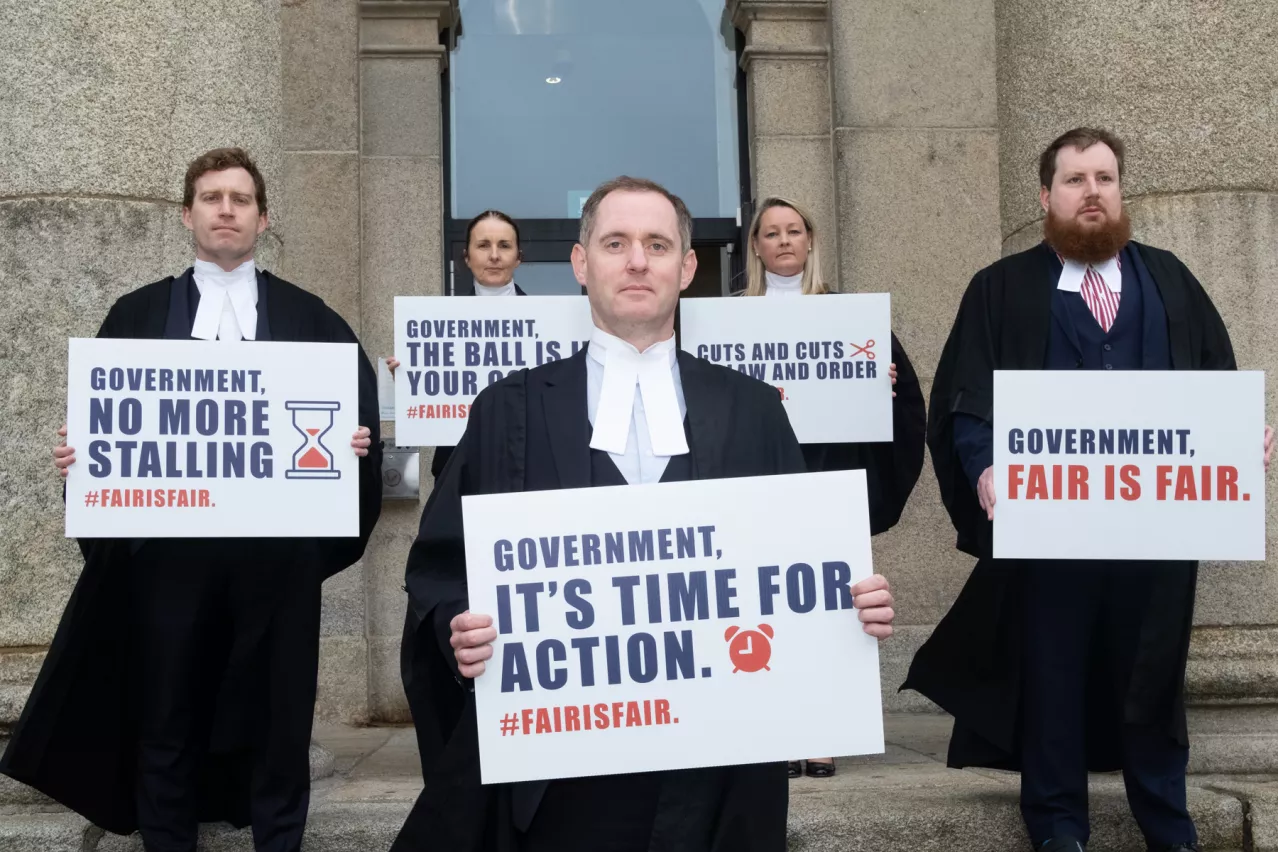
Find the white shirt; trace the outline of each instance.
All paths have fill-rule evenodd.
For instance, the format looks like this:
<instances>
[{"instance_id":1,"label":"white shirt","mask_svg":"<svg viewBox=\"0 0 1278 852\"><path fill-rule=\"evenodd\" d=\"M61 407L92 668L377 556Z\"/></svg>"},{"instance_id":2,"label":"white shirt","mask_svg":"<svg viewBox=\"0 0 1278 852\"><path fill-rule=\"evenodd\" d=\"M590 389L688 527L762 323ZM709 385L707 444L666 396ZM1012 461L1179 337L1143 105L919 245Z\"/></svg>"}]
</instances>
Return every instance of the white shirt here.
<instances>
[{"instance_id":1,"label":"white shirt","mask_svg":"<svg viewBox=\"0 0 1278 852\"><path fill-rule=\"evenodd\" d=\"M660 481L671 456L689 452L683 425L686 409L673 335L669 340L652 345L642 353L623 340L596 329L588 349L587 366L587 398L589 419L594 431L590 447L605 450L629 484L644 484ZM600 418L600 404L605 400L605 383L611 384L608 404L617 408ZM607 366L613 351L626 354L613 360L613 370ZM629 412L624 401L627 384L631 387Z\"/></svg>"},{"instance_id":2,"label":"white shirt","mask_svg":"<svg viewBox=\"0 0 1278 852\"><path fill-rule=\"evenodd\" d=\"M250 259L229 272L213 263L197 259L194 265L193 275L200 299L192 329L191 336L198 339L237 342L243 339L252 340L256 338L258 286L254 261Z\"/></svg>"},{"instance_id":3,"label":"white shirt","mask_svg":"<svg viewBox=\"0 0 1278 852\"><path fill-rule=\"evenodd\" d=\"M1088 264L1062 257L1063 269L1058 284L1058 289L1077 293L1081 291L1081 286L1090 264ZM1101 277L1106 287L1113 293L1121 293L1122 281L1121 270L1117 255L1102 263L1090 265Z\"/></svg>"},{"instance_id":4,"label":"white shirt","mask_svg":"<svg viewBox=\"0 0 1278 852\"><path fill-rule=\"evenodd\" d=\"M475 295L483 297L504 296L508 296L515 295L515 284L513 279L505 285L498 287L492 287L478 283L478 281L474 282Z\"/></svg>"},{"instance_id":5,"label":"white shirt","mask_svg":"<svg viewBox=\"0 0 1278 852\"><path fill-rule=\"evenodd\" d=\"M782 276L765 270L766 285L765 296L783 296L802 295L803 272L790 276Z\"/></svg>"}]
</instances>

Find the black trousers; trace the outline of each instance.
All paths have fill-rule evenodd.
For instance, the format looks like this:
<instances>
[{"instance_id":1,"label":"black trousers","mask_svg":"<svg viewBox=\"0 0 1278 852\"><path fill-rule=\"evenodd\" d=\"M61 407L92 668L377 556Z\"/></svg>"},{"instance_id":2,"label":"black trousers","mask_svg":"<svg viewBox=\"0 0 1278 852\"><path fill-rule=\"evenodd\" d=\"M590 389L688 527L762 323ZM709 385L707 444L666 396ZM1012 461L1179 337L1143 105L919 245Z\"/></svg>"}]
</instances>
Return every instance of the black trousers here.
<instances>
[{"instance_id":1,"label":"black trousers","mask_svg":"<svg viewBox=\"0 0 1278 852\"><path fill-rule=\"evenodd\" d=\"M1197 835L1186 805L1186 770L1189 752L1164 727L1123 723L1123 701L1131 681L1143 621L1153 585L1158 582L1158 567L1138 562L1035 562L1026 564L1025 665L1023 681L1021 811L1035 847L1056 836L1070 836L1085 843L1089 838L1086 729L1088 704L1104 704L1121 733L1122 770L1129 804L1151 850L1196 842ZM1088 695L1089 685L1104 695Z\"/></svg>"},{"instance_id":2,"label":"black trousers","mask_svg":"<svg viewBox=\"0 0 1278 852\"><path fill-rule=\"evenodd\" d=\"M559 780L550 782L527 833L521 839L519 852L648 852L664 773L655 772Z\"/></svg>"},{"instance_id":3,"label":"black trousers","mask_svg":"<svg viewBox=\"0 0 1278 852\"><path fill-rule=\"evenodd\" d=\"M248 786L248 790L204 790L223 802L247 799L256 850L260 852L299 852L309 804L309 749L316 686L321 579L307 567L244 559L245 542L211 542L193 554L189 543L153 541L144 545L131 564L133 649L138 730L136 792L138 823L146 852L194 852L202 805L201 784L208 785L211 768L237 767L213 780L213 787Z\"/></svg>"}]
</instances>

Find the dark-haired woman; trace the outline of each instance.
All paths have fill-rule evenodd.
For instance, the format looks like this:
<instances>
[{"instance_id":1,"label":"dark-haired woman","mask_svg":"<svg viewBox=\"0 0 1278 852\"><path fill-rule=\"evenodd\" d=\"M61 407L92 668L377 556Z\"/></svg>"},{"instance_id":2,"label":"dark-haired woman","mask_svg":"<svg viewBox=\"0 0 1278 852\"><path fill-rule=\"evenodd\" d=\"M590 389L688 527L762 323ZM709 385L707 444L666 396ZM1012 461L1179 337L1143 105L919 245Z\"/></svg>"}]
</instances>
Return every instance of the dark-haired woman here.
<instances>
[{"instance_id":1,"label":"dark-haired woman","mask_svg":"<svg viewBox=\"0 0 1278 852\"><path fill-rule=\"evenodd\" d=\"M514 273L522 258L518 226L513 219L501 211L489 208L469 221L467 228L467 243L463 258L474 279L474 295L482 297L518 296L527 295L514 282ZM436 447L431 467L432 476L438 478L452 453L453 447ZM393 374L400 362L392 357L387 359L387 365Z\"/></svg>"}]
</instances>

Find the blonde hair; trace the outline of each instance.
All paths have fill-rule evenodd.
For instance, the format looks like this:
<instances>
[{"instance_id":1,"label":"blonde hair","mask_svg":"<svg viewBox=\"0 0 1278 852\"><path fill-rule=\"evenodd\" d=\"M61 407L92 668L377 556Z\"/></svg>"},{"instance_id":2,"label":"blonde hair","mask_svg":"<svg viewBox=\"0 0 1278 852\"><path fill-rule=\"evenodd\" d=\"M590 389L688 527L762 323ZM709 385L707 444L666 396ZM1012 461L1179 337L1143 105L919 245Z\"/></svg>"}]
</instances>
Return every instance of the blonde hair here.
<instances>
[{"instance_id":1,"label":"blonde hair","mask_svg":"<svg viewBox=\"0 0 1278 852\"><path fill-rule=\"evenodd\" d=\"M747 286L744 296L763 296L766 291L766 270L762 259L753 248L760 229L762 216L767 210L777 207L786 207L797 213L803 221L809 238L809 251L805 261L801 291L803 295L824 294L829 292L822 278L817 233L812 215L800 205L787 199L770 195L761 202L753 218L749 233L749 253L747 257Z\"/></svg>"}]
</instances>

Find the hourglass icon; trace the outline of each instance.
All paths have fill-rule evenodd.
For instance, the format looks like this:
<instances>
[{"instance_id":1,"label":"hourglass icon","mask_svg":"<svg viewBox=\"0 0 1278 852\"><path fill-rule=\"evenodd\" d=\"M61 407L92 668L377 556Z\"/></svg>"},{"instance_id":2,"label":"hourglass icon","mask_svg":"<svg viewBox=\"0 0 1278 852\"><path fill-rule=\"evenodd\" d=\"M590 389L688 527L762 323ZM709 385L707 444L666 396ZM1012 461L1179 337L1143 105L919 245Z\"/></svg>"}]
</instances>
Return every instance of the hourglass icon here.
<instances>
[{"instance_id":1,"label":"hourglass icon","mask_svg":"<svg viewBox=\"0 0 1278 852\"><path fill-rule=\"evenodd\" d=\"M292 466L284 473L287 479L340 479L341 471L335 469L332 452L320 440L333 426L334 412L340 409L340 403L333 401L287 401L284 407L292 413L294 427L304 438L304 443L293 453Z\"/></svg>"}]
</instances>

